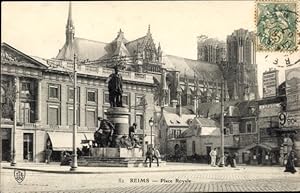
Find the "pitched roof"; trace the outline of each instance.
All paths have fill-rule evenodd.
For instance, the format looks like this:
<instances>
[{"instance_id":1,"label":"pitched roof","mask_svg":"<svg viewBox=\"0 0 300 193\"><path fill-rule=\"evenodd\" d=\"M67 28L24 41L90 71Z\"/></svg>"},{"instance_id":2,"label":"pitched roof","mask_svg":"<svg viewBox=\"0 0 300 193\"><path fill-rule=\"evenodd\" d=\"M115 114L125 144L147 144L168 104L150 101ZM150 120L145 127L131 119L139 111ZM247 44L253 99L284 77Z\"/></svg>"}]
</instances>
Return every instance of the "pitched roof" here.
<instances>
[{"instance_id":1,"label":"pitched roof","mask_svg":"<svg viewBox=\"0 0 300 193\"><path fill-rule=\"evenodd\" d=\"M219 116L221 111L221 103L214 103L208 102L206 103L200 103L199 105L198 112L201 116L202 115L210 117L214 115L217 116ZM238 101L228 101L224 102L224 107L225 111L229 106L234 106L238 104ZM238 116L239 114L240 113L235 111L234 114L234 115Z\"/></svg>"},{"instance_id":2,"label":"pitched roof","mask_svg":"<svg viewBox=\"0 0 300 193\"><path fill-rule=\"evenodd\" d=\"M220 134L220 126L218 122L214 120L206 118L195 117L192 122L192 124L190 128L185 131L181 134L181 137L202 136L208 135L213 136L219 136Z\"/></svg>"},{"instance_id":3,"label":"pitched roof","mask_svg":"<svg viewBox=\"0 0 300 193\"><path fill-rule=\"evenodd\" d=\"M202 127L220 127L220 124L216 121L212 119L200 117L197 117L193 120L195 120L195 123L197 123Z\"/></svg>"},{"instance_id":4,"label":"pitched roof","mask_svg":"<svg viewBox=\"0 0 300 193\"><path fill-rule=\"evenodd\" d=\"M35 57L30 56L24 53L8 44L4 42L2 42L1 45L1 62L11 62L20 65L33 68L46 68L49 66L42 62Z\"/></svg>"},{"instance_id":5,"label":"pitched roof","mask_svg":"<svg viewBox=\"0 0 300 193\"><path fill-rule=\"evenodd\" d=\"M162 57L162 61L165 65L165 69L166 68L170 70L176 70L186 74L189 78L194 78L194 72L198 76L199 80L212 81L221 80L222 74L219 68L216 64L213 64L197 60L194 60L176 56L171 55L167 55Z\"/></svg>"},{"instance_id":6,"label":"pitched roof","mask_svg":"<svg viewBox=\"0 0 300 193\"><path fill-rule=\"evenodd\" d=\"M82 38L77 38L77 36L74 40L73 44L69 44L65 43L65 44L56 57L56 59L65 60L73 60L74 55L73 57L74 52L76 53L79 60L95 60L100 59L100 58L108 53L106 49L105 48L107 44L102 42L91 40L86 39Z\"/></svg>"},{"instance_id":7,"label":"pitched roof","mask_svg":"<svg viewBox=\"0 0 300 193\"><path fill-rule=\"evenodd\" d=\"M135 51L138 49L143 49L149 38L150 37L146 35L146 36L141 37L135 40L127 42L125 45L127 49L130 53L132 55L134 54L134 50Z\"/></svg>"},{"instance_id":8,"label":"pitched roof","mask_svg":"<svg viewBox=\"0 0 300 193\"><path fill-rule=\"evenodd\" d=\"M163 116L164 116L166 123L169 126L179 126L188 127L188 120L193 119L195 116L196 115L190 114L189 115L183 114L180 116L174 113L164 112Z\"/></svg>"},{"instance_id":9,"label":"pitched roof","mask_svg":"<svg viewBox=\"0 0 300 193\"><path fill-rule=\"evenodd\" d=\"M181 113L184 114L194 114L194 113L191 106L182 106L181 109ZM167 112L176 114L176 107L164 107L164 110Z\"/></svg>"},{"instance_id":10,"label":"pitched roof","mask_svg":"<svg viewBox=\"0 0 300 193\"><path fill-rule=\"evenodd\" d=\"M258 101L253 100L251 101L228 101L224 102L224 107L225 111L228 111L229 106L234 106L233 114L232 116L239 116L243 117L248 116L252 116L255 114L249 114L249 107L257 107L258 103ZM201 103L199 104L198 113L205 116L220 116L221 108L221 104L219 103ZM255 113L259 113L257 111L257 109Z\"/></svg>"}]
</instances>

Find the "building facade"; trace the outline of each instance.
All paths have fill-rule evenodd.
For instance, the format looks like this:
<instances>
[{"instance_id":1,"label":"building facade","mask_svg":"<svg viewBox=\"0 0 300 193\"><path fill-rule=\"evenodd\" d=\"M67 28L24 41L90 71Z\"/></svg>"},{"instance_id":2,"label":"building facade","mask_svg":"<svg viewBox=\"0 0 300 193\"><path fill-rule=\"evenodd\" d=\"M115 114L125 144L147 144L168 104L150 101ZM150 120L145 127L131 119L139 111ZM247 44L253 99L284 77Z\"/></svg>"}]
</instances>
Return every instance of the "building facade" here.
<instances>
[{"instance_id":1,"label":"building facade","mask_svg":"<svg viewBox=\"0 0 300 193\"><path fill-rule=\"evenodd\" d=\"M72 18L72 8L70 3L66 31L66 42L54 59L45 59L27 55L5 43L1 43L1 95L2 115L1 124L3 151L3 160L9 161L11 158L13 118L13 103L16 107L16 122L17 122L15 143L16 151L16 160L39 161L44 161L46 142L50 139L53 148L52 159L59 161L60 151L72 151L73 101L74 97L73 78L73 66L76 65L77 77L77 116L78 136L77 147L82 146L82 141L88 141L93 140L93 133L98 125L97 117L105 117L105 113L109 106L107 83L107 78L113 71L112 67L120 64L125 67L121 71L123 79L123 103L129 110L129 124L137 123L138 131L144 130L146 146L151 141L150 126L146 123L153 115L153 108L155 92L154 79L160 79L162 53L160 45L156 47L152 38L149 25L147 35L132 41L126 41L124 34L120 29L116 38L111 43L106 43L75 37L75 29ZM9 98L16 93L15 103Z\"/></svg>"},{"instance_id":2,"label":"building facade","mask_svg":"<svg viewBox=\"0 0 300 193\"><path fill-rule=\"evenodd\" d=\"M255 41L255 33L244 29L238 29L240 30L235 30L232 34L227 36L227 64L223 68L224 76L228 83L228 89L231 100L232 99L246 100L257 99L259 98L258 92L257 77L256 50Z\"/></svg>"},{"instance_id":3,"label":"building facade","mask_svg":"<svg viewBox=\"0 0 300 193\"><path fill-rule=\"evenodd\" d=\"M221 64L221 63L226 61L227 60L226 51L226 43L222 41L218 40L214 38L209 38L203 35L198 37L197 46L197 59L201 61L204 61L210 63L217 64Z\"/></svg>"}]
</instances>

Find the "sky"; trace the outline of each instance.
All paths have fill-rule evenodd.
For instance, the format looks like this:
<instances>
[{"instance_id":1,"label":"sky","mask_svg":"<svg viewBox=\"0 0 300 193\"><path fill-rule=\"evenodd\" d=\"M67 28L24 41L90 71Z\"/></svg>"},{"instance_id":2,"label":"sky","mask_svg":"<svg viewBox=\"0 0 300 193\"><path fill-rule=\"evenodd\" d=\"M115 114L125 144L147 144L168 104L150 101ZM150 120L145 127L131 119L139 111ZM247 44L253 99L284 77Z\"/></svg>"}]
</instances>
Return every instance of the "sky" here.
<instances>
[{"instance_id":1,"label":"sky","mask_svg":"<svg viewBox=\"0 0 300 193\"><path fill-rule=\"evenodd\" d=\"M148 28L150 24L152 36L156 44L160 43L164 54L174 55L193 59L197 59L197 36L204 34L210 37L226 41L226 37L231 34L234 30L241 28L247 29L251 31L255 31L255 1L209 1L140 1L114 1L98 2L92 1L86 2L80 1L78 2L72 2L72 14L75 27L75 36L83 38L105 42L110 42L116 37L119 30L122 29L126 39L130 41L146 35ZM26 54L46 58L53 58L58 54L58 50L62 47L65 41L65 28L67 20L69 2L2 2L1 11L1 41L5 42ZM262 73L269 68L274 66L273 61L278 57L279 63L284 62L284 57L290 57L291 61L296 61L297 58L295 53L287 55L283 53L257 53L258 77L259 89L261 94ZM280 76L280 82L284 81L284 68L278 68Z\"/></svg>"}]
</instances>

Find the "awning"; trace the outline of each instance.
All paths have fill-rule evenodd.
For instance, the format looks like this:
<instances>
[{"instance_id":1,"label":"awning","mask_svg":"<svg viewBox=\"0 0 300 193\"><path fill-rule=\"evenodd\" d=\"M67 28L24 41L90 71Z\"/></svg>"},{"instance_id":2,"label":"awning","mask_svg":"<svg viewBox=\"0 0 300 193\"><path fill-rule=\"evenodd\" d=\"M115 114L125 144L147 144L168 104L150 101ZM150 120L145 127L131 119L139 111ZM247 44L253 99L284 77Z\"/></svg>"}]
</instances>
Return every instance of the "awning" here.
<instances>
[{"instance_id":1,"label":"awning","mask_svg":"<svg viewBox=\"0 0 300 193\"><path fill-rule=\"evenodd\" d=\"M53 151L72 151L73 149L73 135L72 133L60 132L47 132L51 142ZM83 147L82 146L82 140L86 140L86 135L85 137L84 133L77 133L76 143L76 147L79 148Z\"/></svg>"},{"instance_id":2,"label":"awning","mask_svg":"<svg viewBox=\"0 0 300 193\"><path fill-rule=\"evenodd\" d=\"M266 143L262 143L258 144L258 146L271 151L272 150L280 149L279 148L276 144L272 143L264 142Z\"/></svg>"},{"instance_id":3,"label":"awning","mask_svg":"<svg viewBox=\"0 0 300 193\"><path fill-rule=\"evenodd\" d=\"M276 143L267 142L263 142L263 143L256 144L252 144L248 146L247 146L240 150L241 152L245 152L251 149L253 149L257 147L259 147L270 151L277 150L279 149L278 145L274 144Z\"/></svg>"}]
</instances>

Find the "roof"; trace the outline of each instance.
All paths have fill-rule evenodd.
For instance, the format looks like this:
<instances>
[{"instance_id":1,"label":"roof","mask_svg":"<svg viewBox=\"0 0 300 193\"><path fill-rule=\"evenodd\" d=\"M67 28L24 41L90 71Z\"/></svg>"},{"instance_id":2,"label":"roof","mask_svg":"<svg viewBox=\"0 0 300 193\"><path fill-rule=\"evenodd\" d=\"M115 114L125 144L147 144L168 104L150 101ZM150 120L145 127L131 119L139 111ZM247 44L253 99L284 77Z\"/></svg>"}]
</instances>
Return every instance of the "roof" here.
<instances>
[{"instance_id":1,"label":"roof","mask_svg":"<svg viewBox=\"0 0 300 193\"><path fill-rule=\"evenodd\" d=\"M194 114L193 109L192 111L192 107L188 106L182 106L181 109L181 113L184 114L189 115ZM169 113L173 113L176 114L176 107L164 107L164 110Z\"/></svg>"},{"instance_id":2,"label":"roof","mask_svg":"<svg viewBox=\"0 0 300 193\"><path fill-rule=\"evenodd\" d=\"M79 59L80 60L96 60L107 54L108 52L106 49L107 43L100 42L98 41L90 40L82 38L77 38L77 36L74 40L73 44L69 44L65 43L62 49L61 48L56 58L56 59L65 60L73 60L74 55L73 57L74 51Z\"/></svg>"},{"instance_id":3,"label":"roof","mask_svg":"<svg viewBox=\"0 0 300 193\"><path fill-rule=\"evenodd\" d=\"M229 106L234 106L233 112L232 116L243 116L241 117L249 116L249 107L257 107L258 102L254 100L250 101L228 101L224 102L224 109L227 113L228 112ZM199 114L210 117L213 116L219 116L221 111L221 104L219 103L200 103L199 105L198 112ZM257 110L256 113L258 113Z\"/></svg>"},{"instance_id":4,"label":"roof","mask_svg":"<svg viewBox=\"0 0 300 193\"><path fill-rule=\"evenodd\" d=\"M216 121L212 119L200 117L197 117L193 120L195 120L195 123L197 123L202 127L220 127L220 124Z\"/></svg>"},{"instance_id":5,"label":"roof","mask_svg":"<svg viewBox=\"0 0 300 193\"><path fill-rule=\"evenodd\" d=\"M200 103L199 105L198 112L201 116L202 115L210 117L214 115L217 116L219 116L221 111L221 103L214 103L208 102L206 103ZM225 110L230 106L234 106L239 102L237 101L226 101L224 104L224 108ZM238 113L239 112L235 113L238 114Z\"/></svg>"},{"instance_id":6,"label":"roof","mask_svg":"<svg viewBox=\"0 0 300 193\"><path fill-rule=\"evenodd\" d=\"M174 113L164 112L164 114L163 115L167 125L170 127L171 126L179 126L186 127L190 126L188 124L188 120L190 120L194 118L196 116L192 114L186 115L188 114L183 114L180 116Z\"/></svg>"},{"instance_id":7,"label":"roof","mask_svg":"<svg viewBox=\"0 0 300 193\"><path fill-rule=\"evenodd\" d=\"M217 80L221 81L222 74L219 68L216 64L213 64L202 61L189 59L177 56L169 55L167 55L162 57L162 61L165 65L164 67L168 69L169 70L176 70L186 74L189 78L194 78L194 72L198 76L199 80L212 81L217 81Z\"/></svg>"},{"instance_id":8,"label":"roof","mask_svg":"<svg viewBox=\"0 0 300 193\"><path fill-rule=\"evenodd\" d=\"M7 62L12 62L12 63L28 67L35 68L46 68L49 66L43 62L42 62L35 57L30 56L20 51L8 44L4 42L2 42L1 45L1 61L2 63Z\"/></svg>"},{"instance_id":9,"label":"roof","mask_svg":"<svg viewBox=\"0 0 300 193\"><path fill-rule=\"evenodd\" d=\"M147 35L142 37L141 37L135 40L129 42L125 44L125 45L127 49L130 53L132 55L135 53L133 52L139 48L143 48L148 40L148 36Z\"/></svg>"},{"instance_id":10,"label":"roof","mask_svg":"<svg viewBox=\"0 0 300 193\"><path fill-rule=\"evenodd\" d=\"M220 126L218 122L214 120L206 118L195 117L193 120L192 125L192 126L181 134L181 137L201 136L208 136L206 135L213 136L220 136Z\"/></svg>"}]
</instances>

